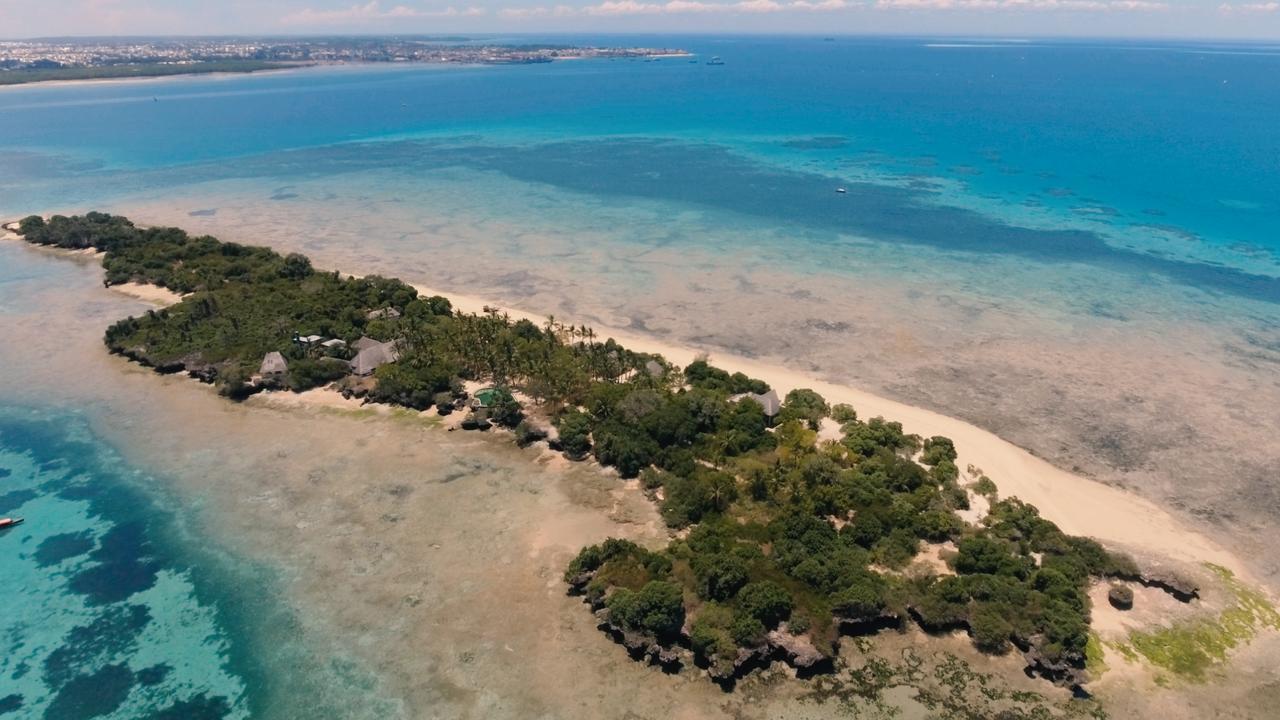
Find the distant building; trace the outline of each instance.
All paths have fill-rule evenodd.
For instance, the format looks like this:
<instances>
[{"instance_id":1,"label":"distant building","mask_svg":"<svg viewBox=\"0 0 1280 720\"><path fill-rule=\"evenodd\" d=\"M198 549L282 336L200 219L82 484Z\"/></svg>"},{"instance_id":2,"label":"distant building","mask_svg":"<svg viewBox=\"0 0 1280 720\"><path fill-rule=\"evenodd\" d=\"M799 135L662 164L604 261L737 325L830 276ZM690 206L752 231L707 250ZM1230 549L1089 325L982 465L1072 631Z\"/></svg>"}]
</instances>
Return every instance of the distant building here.
<instances>
[{"instance_id":1,"label":"distant building","mask_svg":"<svg viewBox=\"0 0 1280 720\"><path fill-rule=\"evenodd\" d=\"M389 307L377 310L370 311L367 316L368 320L387 319L393 319L398 318L401 316L399 311L393 307Z\"/></svg>"},{"instance_id":2,"label":"distant building","mask_svg":"<svg viewBox=\"0 0 1280 720\"><path fill-rule=\"evenodd\" d=\"M347 343L343 340L339 339L330 339L321 343L321 346L329 350L345 347Z\"/></svg>"},{"instance_id":3,"label":"distant building","mask_svg":"<svg viewBox=\"0 0 1280 720\"><path fill-rule=\"evenodd\" d=\"M287 373L288 367L286 360L280 352L273 351L267 353L264 357L259 370L259 374L264 378L277 378Z\"/></svg>"},{"instance_id":4,"label":"distant building","mask_svg":"<svg viewBox=\"0 0 1280 720\"><path fill-rule=\"evenodd\" d=\"M766 417L771 418L775 417L780 411L782 403L775 389L771 389L766 392L761 394L747 393L731 396L730 400L737 401L745 399L749 399L754 401L760 405L764 410Z\"/></svg>"},{"instance_id":5,"label":"distant building","mask_svg":"<svg viewBox=\"0 0 1280 720\"><path fill-rule=\"evenodd\" d=\"M399 352L394 341L385 343L379 343L361 350L350 362L352 372L357 375L364 376L372 374L377 368L389 363L395 362L399 357Z\"/></svg>"},{"instance_id":6,"label":"distant building","mask_svg":"<svg viewBox=\"0 0 1280 720\"><path fill-rule=\"evenodd\" d=\"M296 333L294 336L294 341L300 344L310 346L322 342L325 338L319 335L312 335L302 336Z\"/></svg>"}]
</instances>

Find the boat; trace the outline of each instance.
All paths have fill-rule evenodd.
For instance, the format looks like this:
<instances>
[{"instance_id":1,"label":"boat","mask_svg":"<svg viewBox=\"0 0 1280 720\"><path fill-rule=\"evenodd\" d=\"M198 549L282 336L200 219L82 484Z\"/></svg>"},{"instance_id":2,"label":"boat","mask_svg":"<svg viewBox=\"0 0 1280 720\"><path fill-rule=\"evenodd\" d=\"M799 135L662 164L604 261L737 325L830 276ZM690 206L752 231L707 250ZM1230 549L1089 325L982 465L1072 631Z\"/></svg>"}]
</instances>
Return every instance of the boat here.
<instances>
[{"instance_id":1,"label":"boat","mask_svg":"<svg viewBox=\"0 0 1280 720\"><path fill-rule=\"evenodd\" d=\"M846 194L848 190L844 187L837 187L835 190L836 193L841 194Z\"/></svg>"},{"instance_id":2,"label":"boat","mask_svg":"<svg viewBox=\"0 0 1280 720\"><path fill-rule=\"evenodd\" d=\"M0 521L0 530L14 527L23 523L25 518L2 518Z\"/></svg>"},{"instance_id":3,"label":"boat","mask_svg":"<svg viewBox=\"0 0 1280 720\"><path fill-rule=\"evenodd\" d=\"M708 60L706 64L709 65L725 65L724 61L718 56L714 56Z\"/></svg>"}]
</instances>

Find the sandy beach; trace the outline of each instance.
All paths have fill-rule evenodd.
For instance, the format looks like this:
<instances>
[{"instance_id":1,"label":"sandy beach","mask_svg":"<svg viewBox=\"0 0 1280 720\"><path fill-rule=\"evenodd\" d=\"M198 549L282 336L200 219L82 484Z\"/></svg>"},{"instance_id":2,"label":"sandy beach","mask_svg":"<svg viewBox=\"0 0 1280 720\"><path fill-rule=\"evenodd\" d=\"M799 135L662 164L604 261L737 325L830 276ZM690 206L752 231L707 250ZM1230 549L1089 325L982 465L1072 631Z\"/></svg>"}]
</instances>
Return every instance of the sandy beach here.
<instances>
[{"instance_id":1,"label":"sandy beach","mask_svg":"<svg viewBox=\"0 0 1280 720\"><path fill-rule=\"evenodd\" d=\"M61 86L137 85L158 83L168 81L179 81L197 78L226 79L249 75L277 74L302 70L321 65L315 62L293 67L269 68L241 71L196 72L160 75L146 75L131 77L114 77L42 80L31 82L15 83L0 85L0 92L12 89Z\"/></svg>"},{"instance_id":2,"label":"sandy beach","mask_svg":"<svg viewBox=\"0 0 1280 720\"><path fill-rule=\"evenodd\" d=\"M177 292L157 286L132 282L109 286L112 290L150 303L161 307L165 307L176 304L182 300L183 296Z\"/></svg>"}]
</instances>

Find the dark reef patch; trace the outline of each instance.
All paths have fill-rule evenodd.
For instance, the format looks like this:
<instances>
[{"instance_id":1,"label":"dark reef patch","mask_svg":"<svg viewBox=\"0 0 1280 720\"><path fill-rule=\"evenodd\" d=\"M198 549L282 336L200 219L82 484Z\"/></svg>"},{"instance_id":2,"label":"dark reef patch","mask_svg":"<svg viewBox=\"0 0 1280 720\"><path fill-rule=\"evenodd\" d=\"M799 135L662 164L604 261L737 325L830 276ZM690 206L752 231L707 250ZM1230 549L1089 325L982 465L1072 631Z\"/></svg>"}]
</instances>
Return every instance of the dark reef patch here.
<instances>
[{"instance_id":1,"label":"dark reef patch","mask_svg":"<svg viewBox=\"0 0 1280 720\"><path fill-rule=\"evenodd\" d=\"M90 624L73 628L64 639L64 644L46 658L43 675L45 682L52 687L59 686L111 658L128 653L134 646L140 633L151 620L150 611L143 605L125 605L107 608Z\"/></svg>"},{"instance_id":2,"label":"dark reef patch","mask_svg":"<svg viewBox=\"0 0 1280 720\"><path fill-rule=\"evenodd\" d=\"M15 712L23 707L24 701L23 696L15 693L0 698L0 715Z\"/></svg>"},{"instance_id":3,"label":"dark reef patch","mask_svg":"<svg viewBox=\"0 0 1280 720\"><path fill-rule=\"evenodd\" d=\"M906 188L868 182L850 182L826 174L781 169L740 156L720 145L638 138L546 143L526 146L464 144L449 140L358 143L268 154L231 167L208 165L198 168L201 178L279 177L282 173L331 174L394 166L421 173L452 167L499 172L511 178L593 195L661 200L707 207L790 225L802 225L817 230L878 239L885 242L928 246L950 251L1012 255L1046 263L1086 263L1143 277L1156 274L1189 287L1280 304L1280 278L1169 257L1161 257L1114 246L1089 230L1045 230L1016 226L972 210L938 205L927 188ZM186 167L172 181L190 182L192 168ZM152 179L160 183L177 170L161 170ZM926 166L937 159L923 156L914 162ZM847 188L844 195L831 193L836 185ZM1078 200L1099 207L1103 205L1089 197ZM283 187L272 199L283 199Z\"/></svg>"},{"instance_id":4,"label":"dark reef patch","mask_svg":"<svg viewBox=\"0 0 1280 720\"><path fill-rule=\"evenodd\" d=\"M0 495L0 513L8 513L16 509L32 499L38 497L38 493L34 491L25 489L12 491Z\"/></svg>"},{"instance_id":5,"label":"dark reef patch","mask_svg":"<svg viewBox=\"0 0 1280 720\"><path fill-rule=\"evenodd\" d=\"M126 666L118 664L106 666L91 674L78 676L62 686L45 712L45 718L61 720L85 720L109 714L117 710L127 697L134 684L133 674Z\"/></svg>"},{"instance_id":6,"label":"dark reef patch","mask_svg":"<svg viewBox=\"0 0 1280 720\"><path fill-rule=\"evenodd\" d=\"M91 603L106 604L120 601L153 586L158 572L164 565L154 557L144 524L136 520L117 525L102 537L100 546L90 556L97 564L73 576L69 584L72 591L88 596Z\"/></svg>"},{"instance_id":7,"label":"dark reef patch","mask_svg":"<svg viewBox=\"0 0 1280 720\"><path fill-rule=\"evenodd\" d=\"M797 138L785 141L781 144L786 147L795 149L810 150L822 150L837 149L845 147L849 144L848 138L841 136L815 136L806 138Z\"/></svg>"},{"instance_id":8,"label":"dark reef patch","mask_svg":"<svg viewBox=\"0 0 1280 720\"><path fill-rule=\"evenodd\" d=\"M177 701L172 705L149 715L145 720L220 720L230 714L231 709L226 699L221 696L210 697L204 692L190 699Z\"/></svg>"},{"instance_id":9,"label":"dark reef patch","mask_svg":"<svg viewBox=\"0 0 1280 720\"><path fill-rule=\"evenodd\" d=\"M58 564L67 559L88 553L94 548L95 543L92 533L86 530L78 533L62 533L48 537L40 544L34 554L34 558L37 564L42 567L47 567Z\"/></svg>"},{"instance_id":10,"label":"dark reef patch","mask_svg":"<svg viewBox=\"0 0 1280 720\"><path fill-rule=\"evenodd\" d=\"M153 686L162 683L167 676L172 672L173 667L165 663L161 663L139 670L136 674L137 682L144 686Z\"/></svg>"}]
</instances>

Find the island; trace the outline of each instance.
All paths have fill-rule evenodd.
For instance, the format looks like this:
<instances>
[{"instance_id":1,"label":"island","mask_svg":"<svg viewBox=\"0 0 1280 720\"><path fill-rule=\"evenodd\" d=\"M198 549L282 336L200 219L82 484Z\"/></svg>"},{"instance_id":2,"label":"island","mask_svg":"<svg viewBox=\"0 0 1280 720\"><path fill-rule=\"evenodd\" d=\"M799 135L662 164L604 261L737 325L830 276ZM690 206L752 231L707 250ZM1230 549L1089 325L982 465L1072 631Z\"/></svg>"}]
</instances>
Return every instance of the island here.
<instances>
[{"instance_id":1,"label":"island","mask_svg":"<svg viewBox=\"0 0 1280 720\"><path fill-rule=\"evenodd\" d=\"M1088 538L1067 535L1029 504L1000 496L995 483L975 468L958 468L955 444L945 436L917 437L889 419L859 417L857 410L800 387L780 395L765 382L697 360L681 368L652 353L634 352L584 326L514 320L501 312L459 313L444 296L425 296L401 280L317 270L306 256L190 235L175 227L140 227L121 216L92 212L82 216L27 217L14 227L26 243L100 253L107 286L139 282L173 291L177 303L114 323L103 337L108 350L162 373L187 373L237 401L265 391L301 392L326 386L352 397L421 412L462 416L461 429L507 433L522 447L540 443L574 461L595 462L644 487L671 531L665 548L646 548L628 540L610 539L582 549L563 571L564 587L594 612L597 623L635 658L673 670L695 665L727 689L754 669L779 660L808 675L835 669L841 637L869 636L914 624L930 633L963 632L985 654L1020 653L1027 672L1080 692L1089 679L1091 585L1110 583L1110 604L1125 610L1135 602L1131 586L1157 587L1183 603L1196 599L1198 587L1173 575L1145 571L1131 558ZM903 571L923 556L934 569L924 574Z\"/></svg>"},{"instance_id":2,"label":"island","mask_svg":"<svg viewBox=\"0 0 1280 720\"><path fill-rule=\"evenodd\" d=\"M679 49L631 47L600 47L547 44L500 44L459 37L417 36L381 37L265 38L187 38L53 39L18 41L0 41L0 85L73 80L112 79L219 73L247 73L330 64L530 64L572 59L655 59L689 54Z\"/></svg>"}]
</instances>

